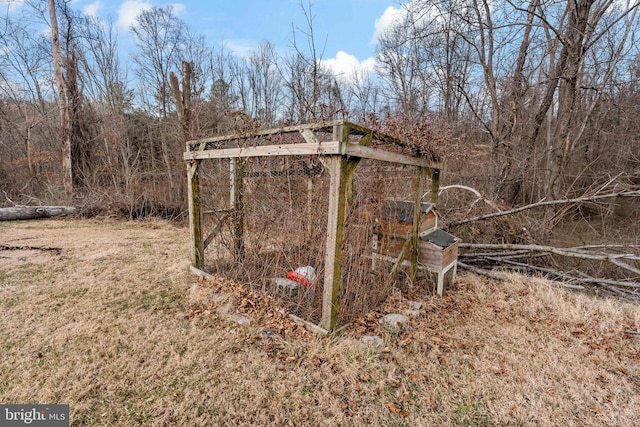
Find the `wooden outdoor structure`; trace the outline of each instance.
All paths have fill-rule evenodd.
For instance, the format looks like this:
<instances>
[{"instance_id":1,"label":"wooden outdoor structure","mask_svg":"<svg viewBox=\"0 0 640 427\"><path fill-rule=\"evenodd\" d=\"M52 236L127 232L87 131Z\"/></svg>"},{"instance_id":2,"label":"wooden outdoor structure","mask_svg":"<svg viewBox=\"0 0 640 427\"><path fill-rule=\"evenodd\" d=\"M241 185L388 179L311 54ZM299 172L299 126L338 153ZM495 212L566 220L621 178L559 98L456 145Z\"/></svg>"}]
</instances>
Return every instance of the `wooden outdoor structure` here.
<instances>
[{"instance_id":1,"label":"wooden outdoor structure","mask_svg":"<svg viewBox=\"0 0 640 427\"><path fill-rule=\"evenodd\" d=\"M454 282L457 270L458 240L455 236L438 229L438 214L431 203L421 203L420 208L418 254L419 266L426 269L435 276L436 292L442 297L450 284ZM413 230L413 221L414 203L410 201L390 201L385 204L376 228L375 239L374 263L377 258L395 261L397 256L402 250Z\"/></svg>"},{"instance_id":2,"label":"wooden outdoor structure","mask_svg":"<svg viewBox=\"0 0 640 427\"><path fill-rule=\"evenodd\" d=\"M363 158L390 164L415 167L416 172L413 187L411 222L408 238L397 255L395 265L391 275L395 274L399 265L408 260L411 266L411 278L415 279L420 251L420 233L424 230L421 198L424 178L431 177L431 208L436 207L442 162L435 155L430 158L417 157L407 153L407 143L348 121L341 120L256 131L249 133L191 140L187 142L184 156L187 166L189 217L191 241L191 260L194 267L202 270L205 266L205 249L220 230L219 224L208 230L203 229L203 211L201 207L201 190L199 173L202 163L215 159L228 159L230 165L227 175L229 179L229 201L231 209L221 214L231 223L230 227L233 243L233 256L236 263L242 263L245 255L244 218L243 210L245 193L242 186L251 174L245 171L245 160L255 158L317 155L321 164L312 167L329 176L328 209L315 215L326 215L326 238L324 252L324 268L321 327L330 331L335 329L340 287L346 212L351 202L354 174ZM289 134L299 138L299 143L273 143L275 136ZM378 148L374 142L384 145L404 147L405 154ZM330 136L329 140L320 141L319 133ZM310 202L307 214L312 215ZM260 172L266 174L276 172Z\"/></svg>"}]
</instances>

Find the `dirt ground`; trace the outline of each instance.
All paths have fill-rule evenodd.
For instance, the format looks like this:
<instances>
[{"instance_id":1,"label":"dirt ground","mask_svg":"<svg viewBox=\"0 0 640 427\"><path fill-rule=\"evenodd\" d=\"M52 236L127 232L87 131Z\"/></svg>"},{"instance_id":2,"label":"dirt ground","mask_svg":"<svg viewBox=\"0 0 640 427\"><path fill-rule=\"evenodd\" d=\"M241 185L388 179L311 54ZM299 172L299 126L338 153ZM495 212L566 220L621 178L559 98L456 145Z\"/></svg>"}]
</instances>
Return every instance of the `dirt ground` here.
<instances>
[{"instance_id":1,"label":"dirt ground","mask_svg":"<svg viewBox=\"0 0 640 427\"><path fill-rule=\"evenodd\" d=\"M72 425L237 425L348 426L371 425L398 426L537 426L640 425L640 337L627 331L640 331L640 307L567 291L541 279L514 275L508 283L493 282L470 274L460 274L454 287L442 298L418 291L411 299L423 304L419 310L404 296L396 293L386 305L356 321L336 336L317 337L292 322L264 296L222 279L198 279L188 272L188 230L165 222L60 219L0 223L0 403L69 403ZM410 314L411 320L400 333L380 329L376 320L390 312ZM379 335L385 342L380 346L362 343L362 335ZM253 320L240 326L228 314L246 313Z\"/></svg>"}]
</instances>

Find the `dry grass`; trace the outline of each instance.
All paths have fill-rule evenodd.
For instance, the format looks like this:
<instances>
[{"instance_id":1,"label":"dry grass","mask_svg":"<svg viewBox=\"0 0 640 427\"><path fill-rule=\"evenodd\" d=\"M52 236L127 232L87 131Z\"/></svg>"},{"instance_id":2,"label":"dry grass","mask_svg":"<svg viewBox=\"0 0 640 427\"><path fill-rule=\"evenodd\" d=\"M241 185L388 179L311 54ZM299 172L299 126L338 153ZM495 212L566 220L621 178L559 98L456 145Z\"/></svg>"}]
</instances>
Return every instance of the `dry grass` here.
<instances>
[{"instance_id":1,"label":"dry grass","mask_svg":"<svg viewBox=\"0 0 640 427\"><path fill-rule=\"evenodd\" d=\"M0 244L60 247L63 253L17 250L0 252L0 401L4 403L70 403L73 425L170 425L470 425L634 425L640 410L640 337L623 333L626 329L640 330L640 307L559 290L543 280L516 276L508 283L495 283L470 275L462 275L448 296L439 298L421 293L411 296L425 305L400 335L378 331L376 320L385 313L410 309L409 301L396 294L385 306L352 324L340 336L317 338L291 324L262 297L223 280L198 281L187 273L187 230L161 222L126 223L79 220L49 220L32 222L0 223ZM246 311L255 319L249 326L238 326L222 315L230 310ZM366 333L380 333L386 341L383 349L361 345L360 336ZM280 332L275 339L258 337L265 326Z\"/></svg>"}]
</instances>

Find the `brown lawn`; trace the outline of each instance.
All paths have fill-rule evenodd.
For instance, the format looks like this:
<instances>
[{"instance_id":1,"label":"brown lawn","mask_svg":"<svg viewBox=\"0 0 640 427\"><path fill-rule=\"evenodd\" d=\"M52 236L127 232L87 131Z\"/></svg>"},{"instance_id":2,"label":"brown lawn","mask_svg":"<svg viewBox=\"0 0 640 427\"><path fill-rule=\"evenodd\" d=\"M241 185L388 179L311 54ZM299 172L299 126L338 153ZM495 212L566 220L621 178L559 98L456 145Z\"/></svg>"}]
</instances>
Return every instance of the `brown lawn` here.
<instances>
[{"instance_id":1,"label":"brown lawn","mask_svg":"<svg viewBox=\"0 0 640 427\"><path fill-rule=\"evenodd\" d=\"M321 425L448 426L531 425L536 426L637 425L640 421L640 336L624 332L640 330L640 307L611 300L565 291L542 279L514 275L509 283L498 283L469 274L460 274L456 285L444 299L421 293L411 297L424 306L399 335L378 330L376 320L387 312L402 312L412 307L407 299L397 294L383 307L355 322L336 337L316 337L292 323L265 298L224 280L198 280L188 272L188 230L163 222L128 222L66 219L0 223L0 245L22 248L0 251L0 403L69 403L73 425ZM247 312L254 321L242 327L225 316L232 311ZM363 334L378 334L386 340L382 347L367 346L360 341ZM260 337L264 328L277 331L275 338ZM61 248L61 252L33 249L41 247Z\"/></svg>"}]
</instances>

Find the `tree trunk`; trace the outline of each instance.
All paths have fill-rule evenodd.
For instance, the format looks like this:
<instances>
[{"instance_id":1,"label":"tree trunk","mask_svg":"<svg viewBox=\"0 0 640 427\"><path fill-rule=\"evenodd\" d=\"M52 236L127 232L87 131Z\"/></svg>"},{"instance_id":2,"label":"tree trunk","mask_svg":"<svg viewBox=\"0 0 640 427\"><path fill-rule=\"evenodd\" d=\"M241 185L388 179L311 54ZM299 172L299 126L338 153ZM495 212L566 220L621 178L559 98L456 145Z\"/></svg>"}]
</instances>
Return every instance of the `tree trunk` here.
<instances>
[{"instance_id":1,"label":"tree trunk","mask_svg":"<svg viewBox=\"0 0 640 427\"><path fill-rule=\"evenodd\" d=\"M71 200L73 193L72 155L71 132L70 107L67 97L66 83L64 79L57 18L55 7L55 0L48 0L49 9L51 24L51 33L56 87L58 94L58 101L60 113L60 136L61 144L62 164L63 186L67 199Z\"/></svg>"}]
</instances>

